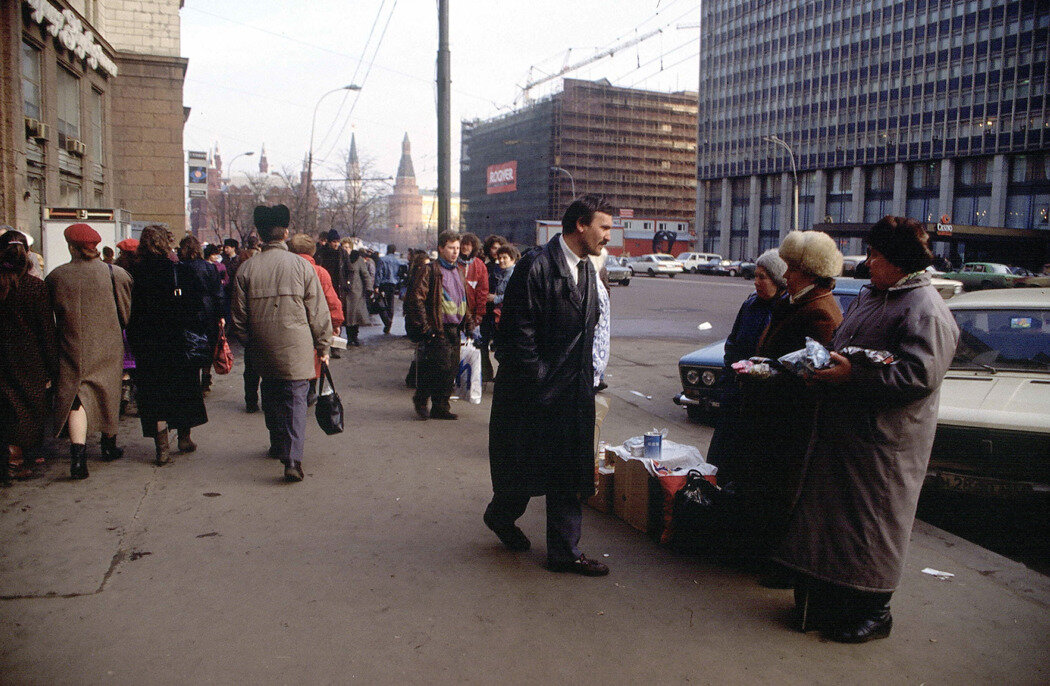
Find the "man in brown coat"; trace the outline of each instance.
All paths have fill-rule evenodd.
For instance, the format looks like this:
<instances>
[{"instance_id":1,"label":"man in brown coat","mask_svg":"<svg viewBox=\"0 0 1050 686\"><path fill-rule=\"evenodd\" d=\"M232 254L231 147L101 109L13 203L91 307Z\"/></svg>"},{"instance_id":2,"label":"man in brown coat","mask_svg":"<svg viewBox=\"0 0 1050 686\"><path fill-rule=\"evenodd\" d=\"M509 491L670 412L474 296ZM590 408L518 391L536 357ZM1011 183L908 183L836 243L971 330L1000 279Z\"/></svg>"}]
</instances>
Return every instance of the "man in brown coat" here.
<instances>
[{"instance_id":1,"label":"man in brown coat","mask_svg":"<svg viewBox=\"0 0 1050 686\"><path fill-rule=\"evenodd\" d=\"M253 368L261 375L262 405L270 438L270 455L285 463L285 478L289 481L301 481L309 382L315 375L314 362L315 350L322 362L328 363L333 331L327 303L313 266L288 250L285 241L288 236L289 210L284 204L271 207L257 206L254 215L255 225L264 243L262 252L239 266L231 308L232 332L244 343Z\"/></svg>"},{"instance_id":2,"label":"man in brown coat","mask_svg":"<svg viewBox=\"0 0 1050 686\"><path fill-rule=\"evenodd\" d=\"M71 443L71 478L78 479L88 478L85 453L87 434L101 430L102 459L118 459L123 453L116 445L123 369L123 351L122 326L130 315L132 278L124 269L101 262L97 246L102 237L86 224L72 224L64 232L73 261L56 268L45 278L55 315L60 346L59 375L55 401L55 423L60 435L67 430Z\"/></svg>"}]
</instances>

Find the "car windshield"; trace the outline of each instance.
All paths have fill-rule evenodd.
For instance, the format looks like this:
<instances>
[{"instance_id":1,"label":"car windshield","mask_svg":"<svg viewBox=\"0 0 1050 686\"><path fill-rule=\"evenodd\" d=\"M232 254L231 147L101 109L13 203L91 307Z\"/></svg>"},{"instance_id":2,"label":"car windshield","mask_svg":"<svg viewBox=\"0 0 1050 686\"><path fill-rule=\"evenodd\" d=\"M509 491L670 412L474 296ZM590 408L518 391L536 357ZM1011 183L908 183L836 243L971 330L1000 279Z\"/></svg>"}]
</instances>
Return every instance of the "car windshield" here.
<instances>
[{"instance_id":1,"label":"car windshield","mask_svg":"<svg viewBox=\"0 0 1050 686\"><path fill-rule=\"evenodd\" d=\"M1050 310L959 310L952 311L961 332L959 345L952 363L952 368L990 368L996 371L1033 371L1050 372Z\"/></svg>"},{"instance_id":2,"label":"car windshield","mask_svg":"<svg viewBox=\"0 0 1050 686\"><path fill-rule=\"evenodd\" d=\"M844 314L848 309L857 296L852 293L841 293L835 292L834 296L838 302L841 310Z\"/></svg>"},{"instance_id":3,"label":"car windshield","mask_svg":"<svg viewBox=\"0 0 1050 686\"><path fill-rule=\"evenodd\" d=\"M654 258L659 261L674 261L675 258L665 255L658 255Z\"/></svg>"}]
</instances>

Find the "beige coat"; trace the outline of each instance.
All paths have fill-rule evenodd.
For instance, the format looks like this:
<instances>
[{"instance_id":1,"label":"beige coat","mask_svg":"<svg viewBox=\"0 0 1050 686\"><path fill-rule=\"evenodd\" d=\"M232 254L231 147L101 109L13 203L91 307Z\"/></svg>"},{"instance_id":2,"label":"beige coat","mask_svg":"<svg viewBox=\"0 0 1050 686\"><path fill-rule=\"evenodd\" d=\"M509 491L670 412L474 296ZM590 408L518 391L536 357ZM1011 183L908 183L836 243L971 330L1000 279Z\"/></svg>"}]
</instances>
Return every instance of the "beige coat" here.
<instances>
[{"instance_id":1,"label":"beige coat","mask_svg":"<svg viewBox=\"0 0 1050 686\"><path fill-rule=\"evenodd\" d=\"M65 428L68 414L77 396L87 413L89 433L99 431L114 436L118 428L123 356L123 341L117 310L119 305L125 323L130 315L132 277L120 267L108 265L99 259L85 260L75 257L72 261L53 270L46 280L56 319L60 351L59 374L55 403L56 427L60 435Z\"/></svg>"},{"instance_id":2,"label":"beige coat","mask_svg":"<svg viewBox=\"0 0 1050 686\"><path fill-rule=\"evenodd\" d=\"M332 342L332 322L320 283L312 265L289 251L282 240L264 244L263 251L240 265L237 271L231 306L232 333L245 344L254 366L261 376L289 380L302 380L314 378L314 352L325 355Z\"/></svg>"}]
</instances>

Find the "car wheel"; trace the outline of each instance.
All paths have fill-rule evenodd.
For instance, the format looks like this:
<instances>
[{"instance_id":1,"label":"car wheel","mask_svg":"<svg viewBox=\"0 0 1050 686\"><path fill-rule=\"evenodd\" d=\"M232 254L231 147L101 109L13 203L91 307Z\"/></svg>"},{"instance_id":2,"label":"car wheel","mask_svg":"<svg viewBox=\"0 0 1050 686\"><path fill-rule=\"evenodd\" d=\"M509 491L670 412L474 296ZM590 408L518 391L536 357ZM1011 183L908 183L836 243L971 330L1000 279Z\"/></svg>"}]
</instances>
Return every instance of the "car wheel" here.
<instances>
[{"instance_id":1,"label":"car wheel","mask_svg":"<svg viewBox=\"0 0 1050 686\"><path fill-rule=\"evenodd\" d=\"M647 272L650 277L655 277L655 273L654 269L650 268Z\"/></svg>"},{"instance_id":2,"label":"car wheel","mask_svg":"<svg viewBox=\"0 0 1050 686\"><path fill-rule=\"evenodd\" d=\"M628 278L623 280L622 280L621 284L625 287L629 286L630 282L630 279Z\"/></svg>"},{"instance_id":3,"label":"car wheel","mask_svg":"<svg viewBox=\"0 0 1050 686\"><path fill-rule=\"evenodd\" d=\"M689 272L693 274L697 274L698 273L698 269L697 267L693 267L689 269Z\"/></svg>"},{"instance_id":4,"label":"car wheel","mask_svg":"<svg viewBox=\"0 0 1050 686\"><path fill-rule=\"evenodd\" d=\"M669 273L668 275L671 279L675 278L676 274L674 273Z\"/></svg>"},{"instance_id":5,"label":"car wheel","mask_svg":"<svg viewBox=\"0 0 1050 686\"><path fill-rule=\"evenodd\" d=\"M686 407L687 415L690 420L697 421L703 421L705 418L705 412L703 408L699 406L690 405Z\"/></svg>"},{"instance_id":6,"label":"car wheel","mask_svg":"<svg viewBox=\"0 0 1050 686\"><path fill-rule=\"evenodd\" d=\"M736 277L738 272L734 269L730 269L727 274L731 277Z\"/></svg>"}]
</instances>

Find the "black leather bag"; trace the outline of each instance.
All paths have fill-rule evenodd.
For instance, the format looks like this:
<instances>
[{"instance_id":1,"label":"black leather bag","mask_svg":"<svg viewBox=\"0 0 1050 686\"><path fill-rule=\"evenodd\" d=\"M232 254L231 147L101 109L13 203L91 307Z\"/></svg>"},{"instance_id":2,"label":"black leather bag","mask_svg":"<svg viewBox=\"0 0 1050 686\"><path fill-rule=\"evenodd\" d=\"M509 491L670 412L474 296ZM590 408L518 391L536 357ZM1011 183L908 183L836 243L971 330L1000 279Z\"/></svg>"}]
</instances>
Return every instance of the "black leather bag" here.
<instances>
[{"instance_id":1,"label":"black leather bag","mask_svg":"<svg viewBox=\"0 0 1050 686\"><path fill-rule=\"evenodd\" d=\"M327 364L322 362L318 390L318 397L315 407L315 415L321 429L328 435L334 435L342 432L344 428L344 412L340 397L335 390L333 381ZM325 391L326 381L329 391Z\"/></svg>"},{"instance_id":2,"label":"black leather bag","mask_svg":"<svg viewBox=\"0 0 1050 686\"><path fill-rule=\"evenodd\" d=\"M210 366L214 356L214 349L207 335L189 329L187 325L183 324L181 332L179 351L185 361L191 364L202 367ZM174 294L177 308L176 313L182 322L187 322L192 319L186 311L190 304L185 299L183 290L179 285L178 272L181 265L173 265Z\"/></svg>"},{"instance_id":3,"label":"black leather bag","mask_svg":"<svg viewBox=\"0 0 1050 686\"><path fill-rule=\"evenodd\" d=\"M688 472L686 484L676 493L673 505L670 546L679 552L697 554L718 558L736 556L740 546L740 537L746 530L745 512L731 483L722 489L706 480L696 469Z\"/></svg>"}]
</instances>

